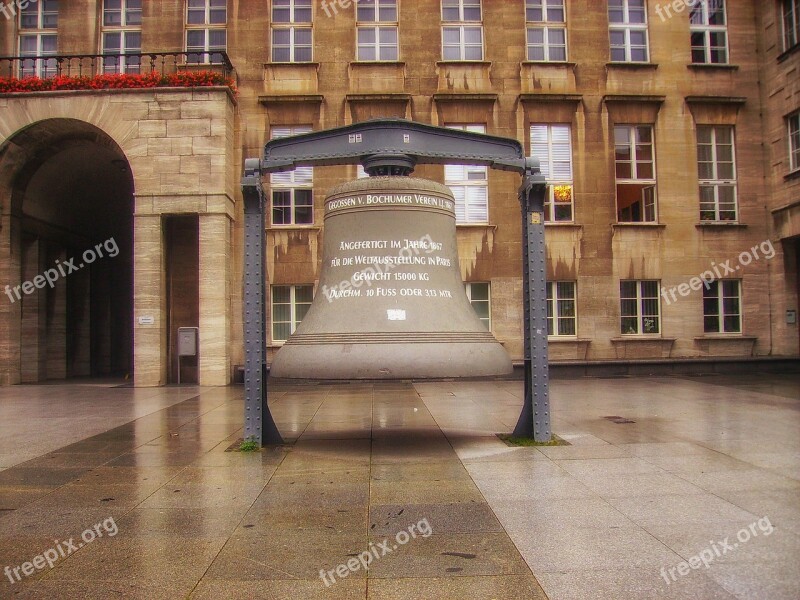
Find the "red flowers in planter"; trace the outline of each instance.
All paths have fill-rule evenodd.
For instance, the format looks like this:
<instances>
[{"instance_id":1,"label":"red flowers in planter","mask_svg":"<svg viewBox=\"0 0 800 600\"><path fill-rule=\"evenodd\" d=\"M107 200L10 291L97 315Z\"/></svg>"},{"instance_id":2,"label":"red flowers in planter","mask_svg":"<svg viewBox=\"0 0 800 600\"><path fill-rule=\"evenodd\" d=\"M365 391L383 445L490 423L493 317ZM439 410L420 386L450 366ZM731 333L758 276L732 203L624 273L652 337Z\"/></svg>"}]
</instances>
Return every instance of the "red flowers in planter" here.
<instances>
[{"instance_id":1,"label":"red flowers in planter","mask_svg":"<svg viewBox=\"0 0 800 600\"><path fill-rule=\"evenodd\" d=\"M49 78L29 77L21 79L0 77L0 93L14 93L67 90L137 89L167 87L197 87L228 86L235 94L236 88L234 81L220 73L211 71L184 71L165 75L155 72L140 74L103 74L92 76L74 77L61 75Z\"/></svg>"}]
</instances>

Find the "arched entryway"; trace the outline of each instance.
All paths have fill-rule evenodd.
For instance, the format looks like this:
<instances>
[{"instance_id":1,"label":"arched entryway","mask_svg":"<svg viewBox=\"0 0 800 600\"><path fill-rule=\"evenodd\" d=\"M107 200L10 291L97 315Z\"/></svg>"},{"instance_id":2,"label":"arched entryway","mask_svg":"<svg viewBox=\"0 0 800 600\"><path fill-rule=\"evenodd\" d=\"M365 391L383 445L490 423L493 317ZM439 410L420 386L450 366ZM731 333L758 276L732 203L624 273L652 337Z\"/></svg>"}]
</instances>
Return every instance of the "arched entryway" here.
<instances>
[{"instance_id":1,"label":"arched entryway","mask_svg":"<svg viewBox=\"0 0 800 600\"><path fill-rule=\"evenodd\" d=\"M0 269L0 287L8 348L11 364L3 366L7 383L31 383L77 377L126 376L133 371L133 178L127 158L116 142L99 128L80 120L60 118L39 121L15 133L0 148L0 200L3 205L3 225L9 227L2 252L8 259Z\"/></svg>"}]
</instances>

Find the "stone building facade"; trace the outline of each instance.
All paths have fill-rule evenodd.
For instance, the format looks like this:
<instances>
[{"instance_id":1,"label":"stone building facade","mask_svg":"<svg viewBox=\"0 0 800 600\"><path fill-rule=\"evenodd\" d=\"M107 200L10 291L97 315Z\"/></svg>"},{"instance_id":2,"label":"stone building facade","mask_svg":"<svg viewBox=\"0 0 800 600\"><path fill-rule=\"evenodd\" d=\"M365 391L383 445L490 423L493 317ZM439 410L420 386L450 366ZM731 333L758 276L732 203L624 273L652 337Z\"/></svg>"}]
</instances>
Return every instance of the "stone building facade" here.
<instances>
[{"instance_id":1,"label":"stone building facade","mask_svg":"<svg viewBox=\"0 0 800 600\"><path fill-rule=\"evenodd\" d=\"M136 70L128 53L184 53L176 69L219 67L216 52L226 52L235 70L238 95L226 88L89 90L0 94L0 292L8 283L12 295L0 295L0 383L33 382L62 377L131 373L137 386L164 385L180 378L214 386L229 383L243 362L241 305L243 213L239 184L244 158L259 156L268 138L344 125L378 117L398 117L515 138L544 162L552 188L546 232L552 316L551 361L670 360L798 355L798 241L800 237L800 133L794 128L800 108L797 0L733 0L690 3L649 0L395 0L271 0L60 0L41 0L10 19L0 19L0 52L7 57L113 54L117 59L99 70ZM461 202L457 234L462 275L474 307L514 359L522 358L520 217L517 175L476 169L423 166L415 174L450 185ZM318 168L265 180L272 208L266 222L271 293L269 343L274 351L302 318L318 281L321 265L323 201L330 187L360 175L355 166ZM16 300L13 288L113 237L120 251ZM176 356L177 328L199 328L198 360ZM0 59L2 75L50 75L47 59L28 63L35 73L22 73L19 61Z\"/></svg>"}]
</instances>

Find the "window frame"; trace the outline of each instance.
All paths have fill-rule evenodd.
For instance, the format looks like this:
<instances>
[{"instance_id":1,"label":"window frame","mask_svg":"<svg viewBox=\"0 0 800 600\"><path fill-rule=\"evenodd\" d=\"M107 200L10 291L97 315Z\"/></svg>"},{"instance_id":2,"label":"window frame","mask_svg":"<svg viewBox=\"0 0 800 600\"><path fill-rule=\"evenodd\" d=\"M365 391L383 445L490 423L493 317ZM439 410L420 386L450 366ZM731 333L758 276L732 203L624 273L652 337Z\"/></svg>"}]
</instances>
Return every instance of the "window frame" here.
<instances>
[{"instance_id":1,"label":"window frame","mask_svg":"<svg viewBox=\"0 0 800 600\"><path fill-rule=\"evenodd\" d=\"M491 282L465 282L465 292L470 303L474 310L476 303L486 303L488 311L488 317L481 317L476 310L476 315L480 321L486 325L488 331L492 332L492 305ZM486 285L486 300L482 299L473 299L473 287Z\"/></svg>"},{"instance_id":2,"label":"window frame","mask_svg":"<svg viewBox=\"0 0 800 600\"><path fill-rule=\"evenodd\" d=\"M224 63L221 54L217 61L214 54L227 53L228 37L227 38L229 11L225 1L225 24L211 22L211 10L220 10L219 6L213 9L211 5L212 0L204 0L204 23L190 23L189 15L191 11L197 11L196 7L191 9L187 0L185 7L185 26L184 45L186 56L186 63L193 65L218 65ZM190 33L203 32L203 47L195 46L190 47L189 42ZM223 32L225 39L224 47L210 44L212 32Z\"/></svg>"},{"instance_id":3,"label":"window frame","mask_svg":"<svg viewBox=\"0 0 800 600\"><path fill-rule=\"evenodd\" d=\"M576 339L578 336L578 322L577 281L573 280L565 280L561 281L547 281L547 315L548 339ZM572 302L573 310L573 315L561 315L562 302ZM561 323L565 321L572 322L572 328L575 333L561 333ZM562 296L560 290L562 285L571 285L571 296L567 297Z\"/></svg>"},{"instance_id":4,"label":"window frame","mask_svg":"<svg viewBox=\"0 0 800 600\"><path fill-rule=\"evenodd\" d=\"M780 18L782 25L782 43L783 51L786 52L800 45L800 0L782 0L780 10ZM791 27L789 25L791 20Z\"/></svg>"},{"instance_id":5,"label":"window frame","mask_svg":"<svg viewBox=\"0 0 800 600\"><path fill-rule=\"evenodd\" d=\"M103 0L101 20L100 50L101 54L110 54L109 58L103 58L102 73L124 73L139 74L141 70L141 56L129 57L125 56L132 54L142 54L142 15L143 9L141 0L139 0L139 8L130 9L127 4L132 0L120 0L120 9L109 9L106 5L107 0ZM109 52L107 36L119 35L119 48L114 49L114 52ZM107 13L120 13L119 24L106 24L106 17ZM131 47L128 43L128 37L133 34L138 34L139 38L138 47ZM129 23L129 12L140 13L138 22Z\"/></svg>"},{"instance_id":6,"label":"window frame","mask_svg":"<svg viewBox=\"0 0 800 600\"><path fill-rule=\"evenodd\" d=\"M659 280L620 280L619 292L620 296L620 335L627 337L661 337L663 333L663 322L660 291L661 285ZM657 314L645 314L643 309L645 301L656 301ZM636 297L630 296L623 296L623 286L627 283L634 283L636 287ZM636 301L636 315L625 315L624 302ZM635 319L637 324L635 332L625 331L625 319ZM657 331L646 331L646 319L655 318ZM644 295L644 284L655 284L655 295Z\"/></svg>"},{"instance_id":7,"label":"window frame","mask_svg":"<svg viewBox=\"0 0 800 600\"><path fill-rule=\"evenodd\" d=\"M290 336L294 334L299 325L305 317L313 302L315 292L313 284L276 284L270 286L270 340L273 345L282 345L286 343L289 338L283 339L275 337L275 328L276 324L284 324L289 323L290 327ZM290 297L288 305L290 309L289 321L275 319L275 305L287 305L285 302L275 303L275 291L280 288L289 290ZM297 302L297 291L301 288L310 288L311 294L311 300L307 302ZM307 307L303 316L298 319L298 310L297 310L299 303Z\"/></svg>"},{"instance_id":8,"label":"window frame","mask_svg":"<svg viewBox=\"0 0 800 600\"><path fill-rule=\"evenodd\" d=\"M17 14L17 54L20 58L18 77L22 78L29 77L48 78L58 74L58 66L55 60L46 57L58 55L58 25L60 6L58 0L48 0L55 3L55 10L45 10L46 0L39 0L36 4L30 3L25 9L35 9L36 15L36 27L28 27L23 25L23 16L30 16L31 10L20 9ZM23 52L23 39L31 39L36 41L36 52L32 54ZM54 41L55 51L43 50L45 40ZM56 15L54 24L49 26L45 22L48 16ZM32 63L32 67L27 67L25 63Z\"/></svg>"},{"instance_id":9,"label":"window frame","mask_svg":"<svg viewBox=\"0 0 800 600\"><path fill-rule=\"evenodd\" d=\"M359 3L356 7L356 62L400 62L399 21L399 0L374 0L373 4L366 5ZM395 43L391 45L381 43L380 34L382 30L393 30L395 35ZM360 43L359 38L360 32L366 30L373 30L375 37L374 43ZM361 54L362 48L371 48L375 53L375 59L362 58ZM371 9L374 18L366 20L362 20L362 9ZM392 48L394 52L394 58L382 58L382 51L386 48ZM381 18L383 10L391 11L393 8L395 20Z\"/></svg>"},{"instance_id":10,"label":"window frame","mask_svg":"<svg viewBox=\"0 0 800 600\"><path fill-rule=\"evenodd\" d=\"M314 202L314 190L313 185L314 171L313 167L299 167L290 171L270 174L269 196L270 200L270 226L277 228L294 228L311 227L315 225ZM286 192L290 193L290 223L275 223L275 212L274 193L279 192ZM270 139L277 139L310 133L314 130L310 125L271 125ZM296 210L298 206L309 206L305 204L300 205L296 203L296 193L300 190L309 190L311 194L311 222L298 224Z\"/></svg>"},{"instance_id":11,"label":"window frame","mask_svg":"<svg viewBox=\"0 0 800 600\"><path fill-rule=\"evenodd\" d=\"M788 140L789 162L789 173L800 172L800 111L796 111L787 116L787 130Z\"/></svg>"},{"instance_id":12,"label":"window frame","mask_svg":"<svg viewBox=\"0 0 800 600\"><path fill-rule=\"evenodd\" d=\"M458 20L445 17L445 10L452 10L452 6L445 7L446 0L441 0L440 5L441 29L441 53L442 61L451 62L458 62L481 61L485 60L485 37L483 23L484 10L482 0L457 0ZM469 30L477 30L480 34L480 57L467 57L467 49L478 47L475 43L467 43L465 33ZM458 31L458 44L446 43L445 31ZM480 19L465 19L467 9L475 10L475 6L480 12ZM446 50L458 47L458 58L446 56Z\"/></svg>"},{"instance_id":13,"label":"window frame","mask_svg":"<svg viewBox=\"0 0 800 600\"><path fill-rule=\"evenodd\" d=\"M707 283L703 288L703 319L704 333L710 335L720 335L741 336L743 332L743 312L742 279L721 279ZM738 312L729 313L726 309L726 300L735 299ZM726 284L736 283L736 295L726 295ZM725 320L733 317L737 319L735 329L729 329ZM708 305L711 301L716 303L716 313L708 312ZM717 319L717 324L715 328L709 328L709 319Z\"/></svg>"},{"instance_id":14,"label":"window frame","mask_svg":"<svg viewBox=\"0 0 800 600\"><path fill-rule=\"evenodd\" d=\"M700 222L705 223L736 223L739 219L738 194L738 171L736 161L736 146L735 127L726 125L699 125L696 129L698 160L698 172L700 208ZM720 163L718 157L720 146L727 144L718 143L717 138L719 129L725 129L730 132L733 179L723 179L719 178ZM729 187L733 189L733 219L721 219L722 212L730 212L730 209L723 211L720 200L720 189ZM703 205L708 203L703 201L703 187L713 189L714 198L713 203L714 219L708 219L703 216L705 212L711 212L707 209L703 210ZM714 177L710 179L705 179L700 176L701 163L711 163ZM708 145L711 149L711 161L700 161L700 145ZM711 144L700 144L700 130L707 130L711 132Z\"/></svg>"},{"instance_id":15,"label":"window frame","mask_svg":"<svg viewBox=\"0 0 800 600\"><path fill-rule=\"evenodd\" d=\"M574 153L572 135L572 125L565 123L542 123L536 122L529 125L529 133L530 155L539 159L541 171L547 179L548 189L548 194L545 200L545 223L575 223L575 217ZM552 166L554 162L553 150L557 143L553 141L554 128L565 129L568 135L569 155L569 178L552 176ZM534 152L534 131L535 127L547 127L547 158ZM569 206L569 219L557 218L557 210L555 209L568 203L555 201L556 195L562 192L565 186L568 186L570 195Z\"/></svg>"},{"instance_id":16,"label":"window frame","mask_svg":"<svg viewBox=\"0 0 800 600\"><path fill-rule=\"evenodd\" d=\"M526 57L528 62L545 62L566 63L569 58L567 18L567 9L565 0L560 0L560 7L552 7L548 4L548 0L526 0L525 6L526 32ZM563 45L550 42L550 32L557 30L563 32ZM543 32L541 45L531 42L530 35L535 29ZM542 11L542 20L529 20L529 11L538 9L540 6ZM549 15L551 10L560 10L563 14L563 20L550 20ZM551 49L563 48L564 58L553 58ZM544 58L532 58L532 50L541 47Z\"/></svg>"},{"instance_id":17,"label":"window frame","mask_svg":"<svg viewBox=\"0 0 800 600\"><path fill-rule=\"evenodd\" d=\"M722 3L722 13L724 24L720 25L709 23L710 12L708 3L704 1L691 8L689 15L690 30L691 60L693 64L716 65L730 65L730 50L729 46L730 38L728 30L727 5L724 0L714 0ZM724 51L724 61L713 61L712 49L721 47L711 45L711 36L716 33L724 35L725 40ZM695 34L703 34L703 46L695 46L693 38ZM700 48L703 50L704 60L700 61L695 60L695 50ZM702 23L693 23L693 17L699 13Z\"/></svg>"},{"instance_id":18,"label":"window frame","mask_svg":"<svg viewBox=\"0 0 800 600\"><path fill-rule=\"evenodd\" d=\"M617 222L621 224L632 223L647 223L658 224L659 218L655 127L651 124L638 124L618 123L613 126L612 131L614 138L615 199L616 203ZM638 220L622 220L619 199L619 188L621 186L642 186L642 199L637 202L642 202L641 209L642 219ZM646 144L639 144L636 132L638 128L648 128L650 133L650 141L648 145L651 149L651 160L638 160L638 146ZM628 146L630 161L621 161L616 157L617 145L617 130L621 128L625 128L628 133ZM639 163L651 163L653 178L639 178ZM619 178L618 168L621 163L630 163L632 178ZM648 203L644 195L648 189L652 189L652 218L648 220ZM633 207L635 203L628 206Z\"/></svg>"},{"instance_id":19,"label":"window frame","mask_svg":"<svg viewBox=\"0 0 800 600\"><path fill-rule=\"evenodd\" d=\"M286 10L284 5L276 6L274 0L271 4L270 15L270 62L278 64L307 64L313 62L315 53L314 42L314 4L313 0L307 5L297 6L298 0L288 0L290 21L275 21L275 10ZM275 35L279 31L289 31L289 44L276 44ZM306 31L310 33L309 43L298 43L296 38L299 31ZM289 60L276 60L276 49L289 49ZM296 12L298 8L309 11L309 21L296 20ZM297 55L298 50L309 48L309 56L307 60L298 60Z\"/></svg>"},{"instance_id":20,"label":"window frame","mask_svg":"<svg viewBox=\"0 0 800 600\"><path fill-rule=\"evenodd\" d=\"M489 190L488 167L476 165L444 165L444 184L451 190L456 200L456 225L487 225L489 221ZM485 219L470 219L469 207L475 204L469 197L469 189L485 189L482 211L485 215ZM486 124L445 124L444 126L451 129L486 134ZM459 218L459 208L458 195L454 188L463 188L463 218ZM456 179L448 176L448 170L461 169L462 178ZM470 174L482 172L484 176L480 179L470 179Z\"/></svg>"},{"instance_id":21,"label":"window frame","mask_svg":"<svg viewBox=\"0 0 800 600\"><path fill-rule=\"evenodd\" d=\"M650 62L651 58L650 54L649 23L647 0L643 0L643 7L644 23L635 23L630 21L631 11L630 3L637 0L619 0L622 2L623 22L616 22L611 20L611 15L612 7L609 2L607 10L609 29L609 54L610 62L622 64L630 63L637 64L646 64ZM644 32L644 42L645 56L644 60L632 60L632 52L634 47L631 41L631 32L640 31ZM619 48L620 46L613 43L611 36L613 32L622 32L624 38L622 47L625 53L625 59L619 60L614 58L614 48ZM637 45L636 48L641 47Z\"/></svg>"}]
</instances>

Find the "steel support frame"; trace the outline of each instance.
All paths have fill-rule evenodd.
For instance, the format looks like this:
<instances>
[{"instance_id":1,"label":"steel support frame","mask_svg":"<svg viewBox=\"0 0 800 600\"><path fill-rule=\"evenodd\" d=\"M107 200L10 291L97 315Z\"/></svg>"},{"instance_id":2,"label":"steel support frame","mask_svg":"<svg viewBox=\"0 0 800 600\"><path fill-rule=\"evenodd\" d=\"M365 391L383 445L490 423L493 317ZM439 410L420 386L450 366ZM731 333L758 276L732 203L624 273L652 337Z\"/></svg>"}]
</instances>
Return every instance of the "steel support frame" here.
<instances>
[{"instance_id":1,"label":"steel support frame","mask_svg":"<svg viewBox=\"0 0 800 600\"><path fill-rule=\"evenodd\" d=\"M527 170L519 193L522 212L523 296L524 360L524 399L522 411L514 431L514 436L530 438L542 443L550 442L552 438L549 397L546 258L544 215L544 207L547 185L544 176Z\"/></svg>"},{"instance_id":2,"label":"steel support frame","mask_svg":"<svg viewBox=\"0 0 800 600\"><path fill-rule=\"evenodd\" d=\"M245 251L243 305L245 356L245 416L244 439L256 441L260 446L278 445L283 443L268 406L266 358L266 304L268 281L265 265L265 223L264 219L266 202L261 182L261 163L259 159L247 159L245 167L245 176L242 182L245 218Z\"/></svg>"}]
</instances>

